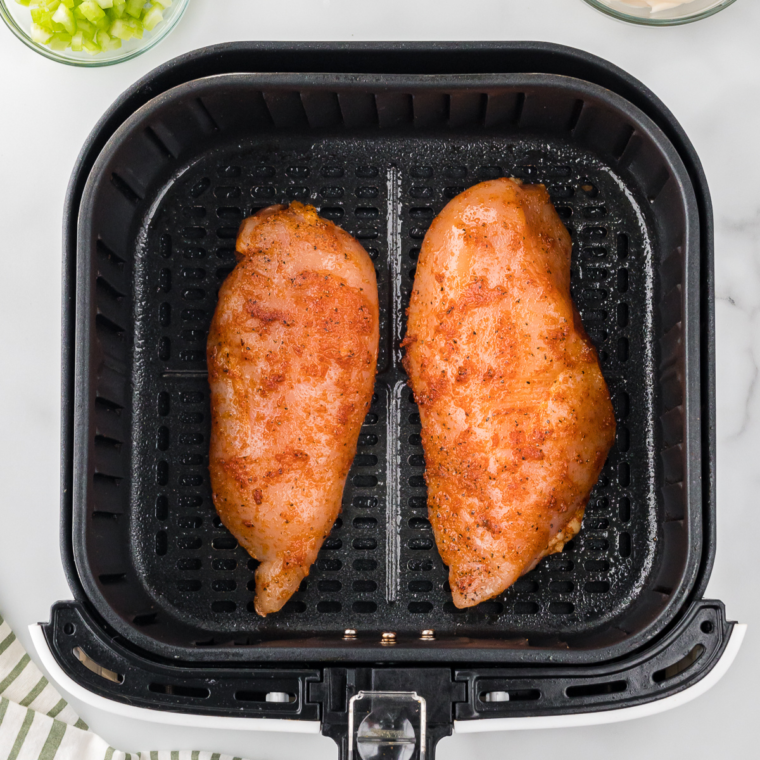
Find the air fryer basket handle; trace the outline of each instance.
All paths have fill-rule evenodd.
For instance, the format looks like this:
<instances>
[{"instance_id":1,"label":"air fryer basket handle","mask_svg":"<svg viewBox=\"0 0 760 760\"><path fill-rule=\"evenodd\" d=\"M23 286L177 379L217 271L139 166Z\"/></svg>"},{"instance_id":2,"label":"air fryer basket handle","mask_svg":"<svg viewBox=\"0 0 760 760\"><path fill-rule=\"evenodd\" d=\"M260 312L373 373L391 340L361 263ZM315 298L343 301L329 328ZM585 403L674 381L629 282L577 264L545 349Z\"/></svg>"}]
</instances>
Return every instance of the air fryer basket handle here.
<instances>
[{"instance_id":1,"label":"air fryer basket handle","mask_svg":"<svg viewBox=\"0 0 760 760\"><path fill-rule=\"evenodd\" d=\"M363 760L360 745L363 738L356 735L357 728L355 724L353 727L355 733L352 738L349 732L350 730L347 724L323 727L323 734L331 737L338 746L338 760ZM425 732L425 752L421 753L420 737L418 732L409 743L414 745L414 753L409 756L409 760L434 760L438 742L445 737L451 735L453 726L433 726L427 725ZM396 736L388 736L387 741L397 746L401 744ZM406 754L401 754L401 747L398 756L406 758Z\"/></svg>"},{"instance_id":2,"label":"air fryer basket handle","mask_svg":"<svg viewBox=\"0 0 760 760\"><path fill-rule=\"evenodd\" d=\"M337 668L327 668L320 683L311 685L309 697L322 704L322 734L332 737L338 746L341 760L361 760L365 757L372 757L383 745L387 750L395 749L398 756L412 760L430 760L434 758L437 741L452 733L455 705L465 700L467 695L466 684L455 682L453 670L446 668Z\"/></svg>"}]
</instances>

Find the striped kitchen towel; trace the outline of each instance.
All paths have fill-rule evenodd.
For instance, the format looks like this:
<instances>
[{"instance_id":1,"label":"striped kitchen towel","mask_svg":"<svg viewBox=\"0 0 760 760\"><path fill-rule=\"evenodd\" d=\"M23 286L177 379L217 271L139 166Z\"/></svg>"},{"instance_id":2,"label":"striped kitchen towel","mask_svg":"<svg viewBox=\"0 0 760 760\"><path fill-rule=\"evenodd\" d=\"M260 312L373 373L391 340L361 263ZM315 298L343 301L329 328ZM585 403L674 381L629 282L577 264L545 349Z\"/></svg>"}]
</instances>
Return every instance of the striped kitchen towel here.
<instances>
[{"instance_id":1,"label":"striped kitchen towel","mask_svg":"<svg viewBox=\"0 0 760 760\"><path fill-rule=\"evenodd\" d=\"M92 732L36 667L4 619L0 615L0 760L242 760L215 753L194 751L126 752L116 750Z\"/></svg>"}]
</instances>

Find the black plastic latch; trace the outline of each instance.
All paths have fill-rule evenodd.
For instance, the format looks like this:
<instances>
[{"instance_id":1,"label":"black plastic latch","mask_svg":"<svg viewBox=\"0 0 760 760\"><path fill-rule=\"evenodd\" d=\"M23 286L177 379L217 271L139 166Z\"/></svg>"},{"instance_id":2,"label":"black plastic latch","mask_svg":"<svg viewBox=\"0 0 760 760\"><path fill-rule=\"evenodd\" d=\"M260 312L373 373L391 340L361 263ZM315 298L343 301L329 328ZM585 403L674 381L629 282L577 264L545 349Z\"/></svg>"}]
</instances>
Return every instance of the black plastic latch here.
<instances>
[{"instance_id":1,"label":"black plastic latch","mask_svg":"<svg viewBox=\"0 0 760 760\"><path fill-rule=\"evenodd\" d=\"M369 760L374 757L391 757L400 760L433 760L438 740L452 733L454 705L467 699L467 684L454 682L452 670L443 668L330 668L325 670L323 682L310 684L309 701L322 703L322 733L338 743L340 760Z\"/></svg>"}]
</instances>

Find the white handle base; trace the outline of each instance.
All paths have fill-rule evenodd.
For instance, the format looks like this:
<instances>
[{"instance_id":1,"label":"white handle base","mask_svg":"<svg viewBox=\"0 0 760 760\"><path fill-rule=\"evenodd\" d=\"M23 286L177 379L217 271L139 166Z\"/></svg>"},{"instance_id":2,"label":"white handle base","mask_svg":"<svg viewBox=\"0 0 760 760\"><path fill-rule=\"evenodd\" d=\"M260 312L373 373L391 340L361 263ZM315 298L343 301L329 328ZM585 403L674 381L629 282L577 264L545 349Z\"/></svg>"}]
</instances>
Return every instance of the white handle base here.
<instances>
[{"instance_id":1,"label":"white handle base","mask_svg":"<svg viewBox=\"0 0 760 760\"><path fill-rule=\"evenodd\" d=\"M197 728L249 731L255 731L320 734L320 721L303 721L288 719L250 718L227 716L215 716L162 711L125 704L99 696L79 685L65 673L53 656L48 646L40 625L30 625L29 630L36 652L51 681L85 704L115 715L169 725Z\"/></svg>"},{"instance_id":2,"label":"white handle base","mask_svg":"<svg viewBox=\"0 0 760 760\"><path fill-rule=\"evenodd\" d=\"M34 646L41 662L53 682L84 703L115 715L165 724L201 728L230 730L320 734L319 721L299 721L288 719L252 718L190 714L156 710L130 705L104 698L89 691L72 680L60 667L50 651L40 625L31 625L29 629ZM747 625L737 624L733 629L730 639L720 660L704 678L686 690L653 702L621 709L568 715L504 718L463 721L454 721L454 731L459 734L498 731L577 727L598 725L626 721L658 714L685 704L707 692L725 675L736 657L746 634Z\"/></svg>"},{"instance_id":3,"label":"white handle base","mask_svg":"<svg viewBox=\"0 0 760 760\"><path fill-rule=\"evenodd\" d=\"M730 639L720 660L704 678L689 688L676 694L644 704L613 710L565 715L487 719L467 721L454 721L454 731L459 734L497 731L579 727L615 723L655 715L680 706L702 695L715 685L726 673L736 657L746 633L747 625L738 624L733 627Z\"/></svg>"}]
</instances>

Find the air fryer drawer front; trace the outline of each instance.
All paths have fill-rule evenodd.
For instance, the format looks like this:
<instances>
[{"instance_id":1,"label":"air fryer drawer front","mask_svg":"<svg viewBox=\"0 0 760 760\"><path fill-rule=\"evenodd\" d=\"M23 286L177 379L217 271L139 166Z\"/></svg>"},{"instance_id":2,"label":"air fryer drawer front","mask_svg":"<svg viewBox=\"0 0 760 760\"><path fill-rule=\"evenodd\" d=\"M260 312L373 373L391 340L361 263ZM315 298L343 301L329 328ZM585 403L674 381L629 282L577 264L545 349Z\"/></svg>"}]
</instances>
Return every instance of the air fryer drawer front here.
<instances>
[{"instance_id":1,"label":"air fryer drawer front","mask_svg":"<svg viewBox=\"0 0 760 760\"><path fill-rule=\"evenodd\" d=\"M53 609L53 621L43 627L43 663L52 652L56 662L50 670L63 682L69 677L95 695L129 705L130 717L142 717L135 709L163 710L165 722L187 725L185 714L175 720L170 713L192 713L200 726L214 716L246 717L249 730L276 730L306 732L319 730L337 742L343 760L364 741L404 739L411 758L420 758L423 745L426 758L433 758L438 740L456 731L491 730L489 726L525 728L561 724L563 717L575 724L624 720L640 714L640 708L662 701L662 709L686 698L681 692L702 690L720 677L737 650L743 631L727 621L721 602L702 601L692 604L677 626L657 643L613 663L573 666L491 667L351 664L343 661L323 668L283 667L282 663L259 667L221 667L217 665L162 663L133 652L108 635L79 602L59 603ZM370 730L378 721L367 720L374 712L395 733L372 736Z\"/></svg>"}]
</instances>

